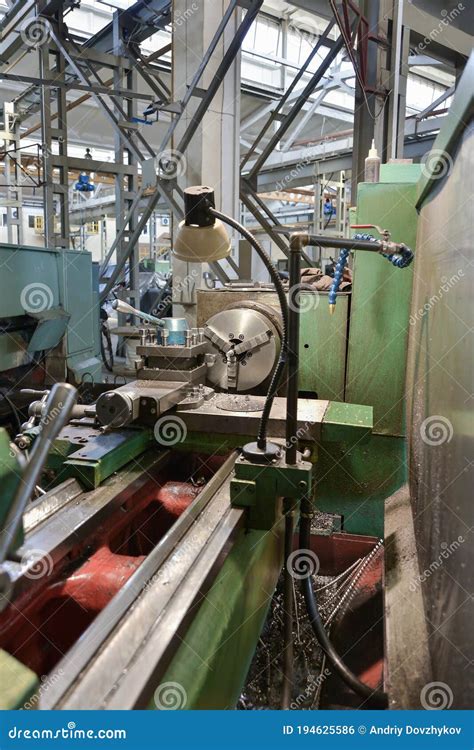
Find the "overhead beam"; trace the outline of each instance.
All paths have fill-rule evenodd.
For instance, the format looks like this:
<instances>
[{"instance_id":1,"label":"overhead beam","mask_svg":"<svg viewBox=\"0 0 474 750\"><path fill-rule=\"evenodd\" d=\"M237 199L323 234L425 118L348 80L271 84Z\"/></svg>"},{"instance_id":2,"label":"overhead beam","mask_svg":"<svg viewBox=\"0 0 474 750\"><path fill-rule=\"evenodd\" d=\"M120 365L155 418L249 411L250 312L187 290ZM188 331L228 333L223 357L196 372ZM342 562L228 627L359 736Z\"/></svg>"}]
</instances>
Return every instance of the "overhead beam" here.
<instances>
[{"instance_id":1,"label":"overhead beam","mask_svg":"<svg viewBox=\"0 0 474 750\"><path fill-rule=\"evenodd\" d=\"M320 16L323 18L328 19L332 18L332 12L328 0L291 0L291 4L297 8L306 11L311 14Z\"/></svg>"},{"instance_id":2,"label":"overhead beam","mask_svg":"<svg viewBox=\"0 0 474 750\"><path fill-rule=\"evenodd\" d=\"M258 175L258 193L276 189L286 189L312 183L316 174L351 169L351 156L353 148L353 140L352 135L331 141L327 141L288 152L275 152L269 159L264 168ZM406 158L418 158L424 155L431 147L443 121L444 117L433 117L420 122L414 118L407 120L405 128L404 150Z\"/></svg>"},{"instance_id":3,"label":"overhead beam","mask_svg":"<svg viewBox=\"0 0 474 750\"><path fill-rule=\"evenodd\" d=\"M269 156L273 151L294 122L305 100L313 93L317 86L332 64L343 47L344 43L342 36L340 36L320 64L305 87L301 92L290 112L285 116L278 129L273 135L265 146L264 150L250 169L250 175L253 176L263 167ZM319 47L323 38L327 35L332 28L331 22L315 46L315 50Z\"/></svg>"},{"instance_id":4,"label":"overhead beam","mask_svg":"<svg viewBox=\"0 0 474 750\"><path fill-rule=\"evenodd\" d=\"M141 0L126 10L118 11L121 25L127 25L134 30L132 40L136 43L143 41L158 30L164 28L171 20L171 0ZM114 49L113 20L80 46L80 53L82 57L98 63L111 64L115 67L125 62L110 54ZM34 85L24 91L15 101L16 110L20 112L24 101L30 115L40 110L40 93L38 87ZM12 56L14 44L19 40L23 45L22 34L11 32L0 43L0 62L4 62ZM55 6L68 5L57 1L48 3L44 12L45 16ZM21 4L28 8L28 14L33 14L35 4L33 0ZM75 57L74 52L66 42L65 47L71 55L71 59ZM65 73L74 76L68 64ZM15 26L18 30L18 18ZM22 19L28 16L23 13ZM9 46L4 48L4 44Z\"/></svg>"},{"instance_id":5,"label":"overhead beam","mask_svg":"<svg viewBox=\"0 0 474 750\"><path fill-rule=\"evenodd\" d=\"M421 52L455 64L459 61L460 56L468 58L472 50L472 35L460 29L449 23L443 24L444 16L438 15L437 23L433 23L437 17L410 3L405 3L403 20L405 25L411 29L411 42L418 46ZM465 11L461 11L463 19L466 24L465 28L469 28L470 21L474 6L467 2Z\"/></svg>"},{"instance_id":6,"label":"overhead beam","mask_svg":"<svg viewBox=\"0 0 474 750\"><path fill-rule=\"evenodd\" d=\"M347 172L351 169L352 159L352 146L345 151L326 156L318 161L300 165L293 175L285 168L268 170L261 173L258 177L258 190L259 196L263 193L281 189L282 183L288 191L293 187L297 187L303 184L312 184L317 176L343 171ZM420 159L432 148L436 138L436 133L426 137L405 140L404 152L405 158Z\"/></svg>"}]
</instances>

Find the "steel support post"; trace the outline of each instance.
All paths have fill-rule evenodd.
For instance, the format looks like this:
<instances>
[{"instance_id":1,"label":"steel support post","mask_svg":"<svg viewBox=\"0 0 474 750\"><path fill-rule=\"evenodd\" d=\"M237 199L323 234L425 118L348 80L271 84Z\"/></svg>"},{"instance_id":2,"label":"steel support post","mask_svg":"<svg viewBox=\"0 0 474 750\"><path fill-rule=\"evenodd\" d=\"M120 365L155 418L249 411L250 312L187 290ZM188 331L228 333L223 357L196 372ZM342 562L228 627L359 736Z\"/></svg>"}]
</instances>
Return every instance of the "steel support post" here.
<instances>
[{"instance_id":1,"label":"steel support post","mask_svg":"<svg viewBox=\"0 0 474 750\"><path fill-rule=\"evenodd\" d=\"M67 166L62 166L58 168L59 174L59 179L56 188L58 199L59 237L59 242L63 248L68 248L70 243L69 204L69 189L68 170ZM67 158L67 148L68 140L66 87L61 86L56 89L55 98L56 103L57 119L56 127L53 130L53 135L57 142L59 155ZM63 56L57 51L55 55L56 62L55 69L56 76L64 81L65 73L65 61ZM62 28L62 19L59 25Z\"/></svg>"},{"instance_id":2,"label":"steel support post","mask_svg":"<svg viewBox=\"0 0 474 750\"><path fill-rule=\"evenodd\" d=\"M9 102L4 102L3 106L4 128L0 138L4 143L4 168L5 184L7 192L6 208L7 212L7 237L8 243L21 245L23 241L22 208L22 188L23 174L21 168L21 159L19 125L19 121L15 113L13 103Z\"/></svg>"},{"instance_id":3,"label":"steel support post","mask_svg":"<svg viewBox=\"0 0 474 750\"><path fill-rule=\"evenodd\" d=\"M52 147L51 103L52 99L51 90L49 86L41 86L41 104L42 168L44 227L44 243L46 247L56 247L55 230L55 206L53 186L53 170L51 157ZM40 45L38 51L40 75L43 79L50 76L50 55L49 44Z\"/></svg>"},{"instance_id":4,"label":"steel support post","mask_svg":"<svg viewBox=\"0 0 474 750\"><path fill-rule=\"evenodd\" d=\"M116 175L115 195L116 227L121 227L125 224L126 228L120 236L116 249L117 264L128 257L128 289L127 298L134 307L139 307L138 284L139 245L137 241L130 247L131 237L136 227L138 216L138 207L134 201L137 191L136 174ZM115 161L125 163L136 168L137 160L136 153L128 147L119 128L115 133ZM124 69L120 63L113 73L113 80L114 89L125 89L136 90L137 73L131 68ZM120 60L124 55L124 45L120 20L120 14L117 10L113 17L113 27L114 53ZM136 114L136 101L132 98L125 99L116 102L114 112L118 123L122 119L124 111L129 122ZM126 324L126 316L119 313L118 320L119 326ZM120 281L125 279L125 272L122 272Z\"/></svg>"},{"instance_id":5,"label":"steel support post","mask_svg":"<svg viewBox=\"0 0 474 750\"><path fill-rule=\"evenodd\" d=\"M44 81L56 80L59 84L53 88L50 84L43 84L40 89L42 146L42 160L44 207L44 234L45 246L67 249L70 244L69 213L69 191L67 162L54 167L54 156L67 160L67 109L65 78L65 60L56 41L64 35L64 28L61 9L54 19L55 30L53 33L53 22L49 21L51 31L44 42L38 46L39 66L40 78ZM54 118L57 122L53 128L53 102L54 104Z\"/></svg>"},{"instance_id":6,"label":"steel support post","mask_svg":"<svg viewBox=\"0 0 474 750\"><path fill-rule=\"evenodd\" d=\"M377 42L369 39L367 47L367 58L365 62L365 84L364 89L356 76L356 84L354 110L354 123L351 204L356 205L358 183L364 180L365 166L365 160L374 138L380 154L383 149L383 111L384 99L376 93L379 84L380 54ZM378 35L380 11L380 0L359 0L360 11L366 18L368 22L368 33Z\"/></svg>"},{"instance_id":7,"label":"steel support post","mask_svg":"<svg viewBox=\"0 0 474 750\"><path fill-rule=\"evenodd\" d=\"M382 0L383 18L387 18L385 25L385 33L391 43L387 55L387 61L385 74L387 79L388 95L388 101L385 110L385 137L382 155L385 160L396 158L403 158L404 152L405 123L406 113L406 94L410 37L410 30L403 24L403 0Z\"/></svg>"}]
</instances>

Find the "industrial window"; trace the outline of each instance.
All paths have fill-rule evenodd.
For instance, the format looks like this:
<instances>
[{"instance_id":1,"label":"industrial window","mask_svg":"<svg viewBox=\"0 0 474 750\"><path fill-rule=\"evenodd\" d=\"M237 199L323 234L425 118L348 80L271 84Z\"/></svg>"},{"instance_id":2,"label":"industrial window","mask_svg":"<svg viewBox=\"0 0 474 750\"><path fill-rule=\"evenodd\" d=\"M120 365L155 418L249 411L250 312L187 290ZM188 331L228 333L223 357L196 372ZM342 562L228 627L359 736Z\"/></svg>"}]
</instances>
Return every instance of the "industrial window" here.
<instances>
[{"instance_id":1,"label":"industrial window","mask_svg":"<svg viewBox=\"0 0 474 750\"><path fill-rule=\"evenodd\" d=\"M99 221L91 221L86 224L86 229L87 233L92 234L98 234L99 232Z\"/></svg>"}]
</instances>

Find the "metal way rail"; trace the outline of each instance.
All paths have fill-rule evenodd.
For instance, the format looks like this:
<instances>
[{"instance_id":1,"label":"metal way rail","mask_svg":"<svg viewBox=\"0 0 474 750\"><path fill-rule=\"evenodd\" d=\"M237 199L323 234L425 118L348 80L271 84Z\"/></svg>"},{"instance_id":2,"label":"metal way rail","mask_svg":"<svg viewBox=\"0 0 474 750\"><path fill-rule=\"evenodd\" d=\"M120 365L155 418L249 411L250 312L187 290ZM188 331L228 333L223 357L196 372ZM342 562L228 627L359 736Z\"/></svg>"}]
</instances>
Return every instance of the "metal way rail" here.
<instances>
[{"instance_id":1,"label":"metal way rail","mask_svg":"<svg viewBox=\"0 0 474 750\"><path fill-rule=\"evenodd\" d=\"M109 604L97 617L80 639L57 666L55 671L61 676L42 697L41 709L146 708L156 686L181 642L193 609L210 585L231 547L232 539L243 523L244 511L230 506L230 481L237 454L233 453L209 482L197 499L182 515Z\"/></svg>"}]
</instances>

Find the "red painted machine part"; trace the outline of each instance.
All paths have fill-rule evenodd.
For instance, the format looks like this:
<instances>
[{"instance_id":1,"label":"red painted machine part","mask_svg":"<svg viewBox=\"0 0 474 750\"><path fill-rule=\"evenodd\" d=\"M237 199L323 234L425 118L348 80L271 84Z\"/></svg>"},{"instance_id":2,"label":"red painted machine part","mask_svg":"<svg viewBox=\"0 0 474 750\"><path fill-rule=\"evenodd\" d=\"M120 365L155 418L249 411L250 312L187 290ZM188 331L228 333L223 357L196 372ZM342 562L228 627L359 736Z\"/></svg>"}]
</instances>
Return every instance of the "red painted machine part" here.
<instances>
[{"instance_id":1,"label":"red painted machine part","mask_svg":"<svg viewBox=\"0 0 474 750\"><path fill-rule=\"evenodd\" d=\"M0 616L0 646L41 676L50 672L141 564L149 553L178 518L200 493L204 485L195 486L192 482L175 481L164 477L161 482L152 479L101 525L96 529L91 537L69 553L68 557L60 561L49 574L37 580L32 580L26 592L14 601ZM207 480L223 459L220 458L215 467L203 466L203 478Z\"/></svg>"}]
</instances>

